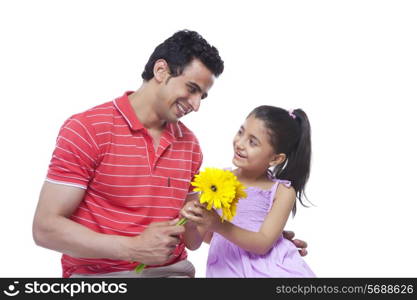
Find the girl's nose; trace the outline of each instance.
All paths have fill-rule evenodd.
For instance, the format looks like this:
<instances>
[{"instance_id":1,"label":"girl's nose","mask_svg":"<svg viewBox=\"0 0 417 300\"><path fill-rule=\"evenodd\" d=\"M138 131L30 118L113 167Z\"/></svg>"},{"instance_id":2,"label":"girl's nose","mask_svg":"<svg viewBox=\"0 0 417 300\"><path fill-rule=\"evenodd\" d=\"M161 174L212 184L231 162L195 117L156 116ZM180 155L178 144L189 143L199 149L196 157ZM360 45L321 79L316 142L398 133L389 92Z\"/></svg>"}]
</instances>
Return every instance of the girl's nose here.
<instances>
[{"instance_id":1,"label":"girl's nose","mask_svg":"<svg viewBox=\"0 0 417 300\"><path fill-rule=\"evenodd\" d=\"M244 148L244 146L241 139L237 139L235 143L237 149L239 150L243 150Z\"/></svg>"}]
</instances>

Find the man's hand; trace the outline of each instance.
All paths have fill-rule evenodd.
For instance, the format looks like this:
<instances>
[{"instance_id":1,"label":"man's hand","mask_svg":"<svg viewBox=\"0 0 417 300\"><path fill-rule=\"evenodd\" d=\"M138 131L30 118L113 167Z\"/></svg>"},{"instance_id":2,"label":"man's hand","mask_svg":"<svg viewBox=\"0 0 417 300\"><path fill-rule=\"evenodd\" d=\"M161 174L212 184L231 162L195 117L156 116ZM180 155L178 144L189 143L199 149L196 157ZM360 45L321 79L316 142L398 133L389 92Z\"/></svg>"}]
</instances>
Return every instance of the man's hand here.
<instances>
[{"instance_id":1,"label":"man's hand","mask_svg":"<svg viewBox=\"0 0 417 300\"><path fill-rule=\"evenodd\" d=\"M184 233L185 229L184 226L177 226L178 219L162 222L155 222L149 225L140 235L133 237L128 240L128 251L127 256L130 261L136 261L148 265L158 265L166 263L173 258L173 253L176 247L180 243L180 239L179 235Z\"/></svg>"},{"instance_id":2,"label":"man's hand","mask_svg":"<svg viewBox=\"0 0 417 300\"><path fill-rule=\"evenodd\" d=\"M295 233L292 231L283 231L283 237L291 241L299 250L300 255L302 256L306 256L308 253L306 249L308 245L307 244L305 241L297 239L294 239Z\"/></svg>"}]
</instances>

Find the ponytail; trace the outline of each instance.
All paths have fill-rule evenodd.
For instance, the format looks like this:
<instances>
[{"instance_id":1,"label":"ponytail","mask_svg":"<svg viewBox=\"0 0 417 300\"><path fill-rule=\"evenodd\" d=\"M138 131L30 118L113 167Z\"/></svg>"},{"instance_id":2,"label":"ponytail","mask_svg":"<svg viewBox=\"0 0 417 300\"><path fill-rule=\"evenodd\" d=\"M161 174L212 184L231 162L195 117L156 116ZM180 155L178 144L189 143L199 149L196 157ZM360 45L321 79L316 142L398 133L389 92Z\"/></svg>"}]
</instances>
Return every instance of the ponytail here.
<instances>
[{"instance_id":1,"label":"ponytail","mask_svg":"<svg viewBox=\"0 0 417 300\"><path fill-rule=\"evenodd\" d=\"M291 113L295 116L294 120L297 122L299 135L298 140L287 155L287 158L283 165L277 166L273 172L276 178L290 180L296 192L296 197L304 207L305 205L302 198L307 198L305 194L305 186L309 178L311 159L311 132L309 120L305 112L300 109L296 109ZM296 205L294 205L293 212L294 216L296 212Z\"/></svg>"}]
</instances>

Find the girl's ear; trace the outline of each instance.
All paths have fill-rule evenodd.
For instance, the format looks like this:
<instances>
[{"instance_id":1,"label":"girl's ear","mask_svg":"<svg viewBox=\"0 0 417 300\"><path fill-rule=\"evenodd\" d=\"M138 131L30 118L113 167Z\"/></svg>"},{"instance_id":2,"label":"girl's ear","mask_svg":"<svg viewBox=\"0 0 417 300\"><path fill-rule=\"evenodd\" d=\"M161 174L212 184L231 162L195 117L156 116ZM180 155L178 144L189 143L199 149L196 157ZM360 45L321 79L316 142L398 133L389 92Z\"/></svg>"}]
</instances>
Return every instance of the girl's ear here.
<instances>
[{"instance_id":1,"label":"girl's ear","mask_svg":"<svg viewBox=\"0 0 417 300\"><path fill-rule=\"evenodd\" d=\"M278 154L275 154L269 164L270 164L270 167L274 167L283 163L286 159L286 154L282 153Z\"/></svg>"},{"instance_id":2,"label":"girl's ear","mask_svg":"<svg viewBox=\"0 0 417 300\"><path fill-rule=\"evenodd\" d=\"M170 73L169 71L169 67L167 63L164 59L159 59L155 62L153 70L155 80L159 83L164 82L168 77Z\"/></svg>"}]
</instances>

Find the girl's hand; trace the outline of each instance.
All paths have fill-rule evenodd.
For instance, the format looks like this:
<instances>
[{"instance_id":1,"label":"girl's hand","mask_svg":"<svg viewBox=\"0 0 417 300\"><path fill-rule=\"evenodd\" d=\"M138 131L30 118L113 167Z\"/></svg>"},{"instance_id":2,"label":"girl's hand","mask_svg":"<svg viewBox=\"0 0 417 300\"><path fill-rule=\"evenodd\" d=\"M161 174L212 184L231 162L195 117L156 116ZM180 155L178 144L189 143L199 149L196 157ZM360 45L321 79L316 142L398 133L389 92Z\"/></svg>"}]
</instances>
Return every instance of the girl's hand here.
<instances>
[{"instance_id":1,"label":"girl's hand","mask_svg":"<svg viewBox=\"0 0 417 300\"><path fill-rule=\"evenodd\" d=\"M189 220L185 225L189 224L189 226L199 226L204 227L208 231L214 231L220 223L220 218L214 209L208 211L205 206L201 205L198 201L188 201L180 211L181 215Z\"/></svg>"},{"instance_id":2,"label":"girl's hand","mask_svg":"<svg viewBox=\"0 0 417 300\"><path fill-rule=\"evenodd\" d=\"M202 208L199 207L199 205L198 201L190 201L186 202L182 209L180 211L180 215L188 220L184 225L186 229L196 229L197 226L201 225L202 221L201 217L202 215Z\"/></svg>"},{"instance_id":3,"label":"girl's hand","mask_svg":"<svg viewBox=\"0 0 417 300\"><path fill-rule=\"evenodd\" d=\"M213 232L217 232L219 227L221 226L221 219L215 209L209 210L204 206L200 204L204 209L203 208L203 212L202 219L203 217L203 222L202 226L204 226L207 231Z\"/></svg>"}]
</instances>

